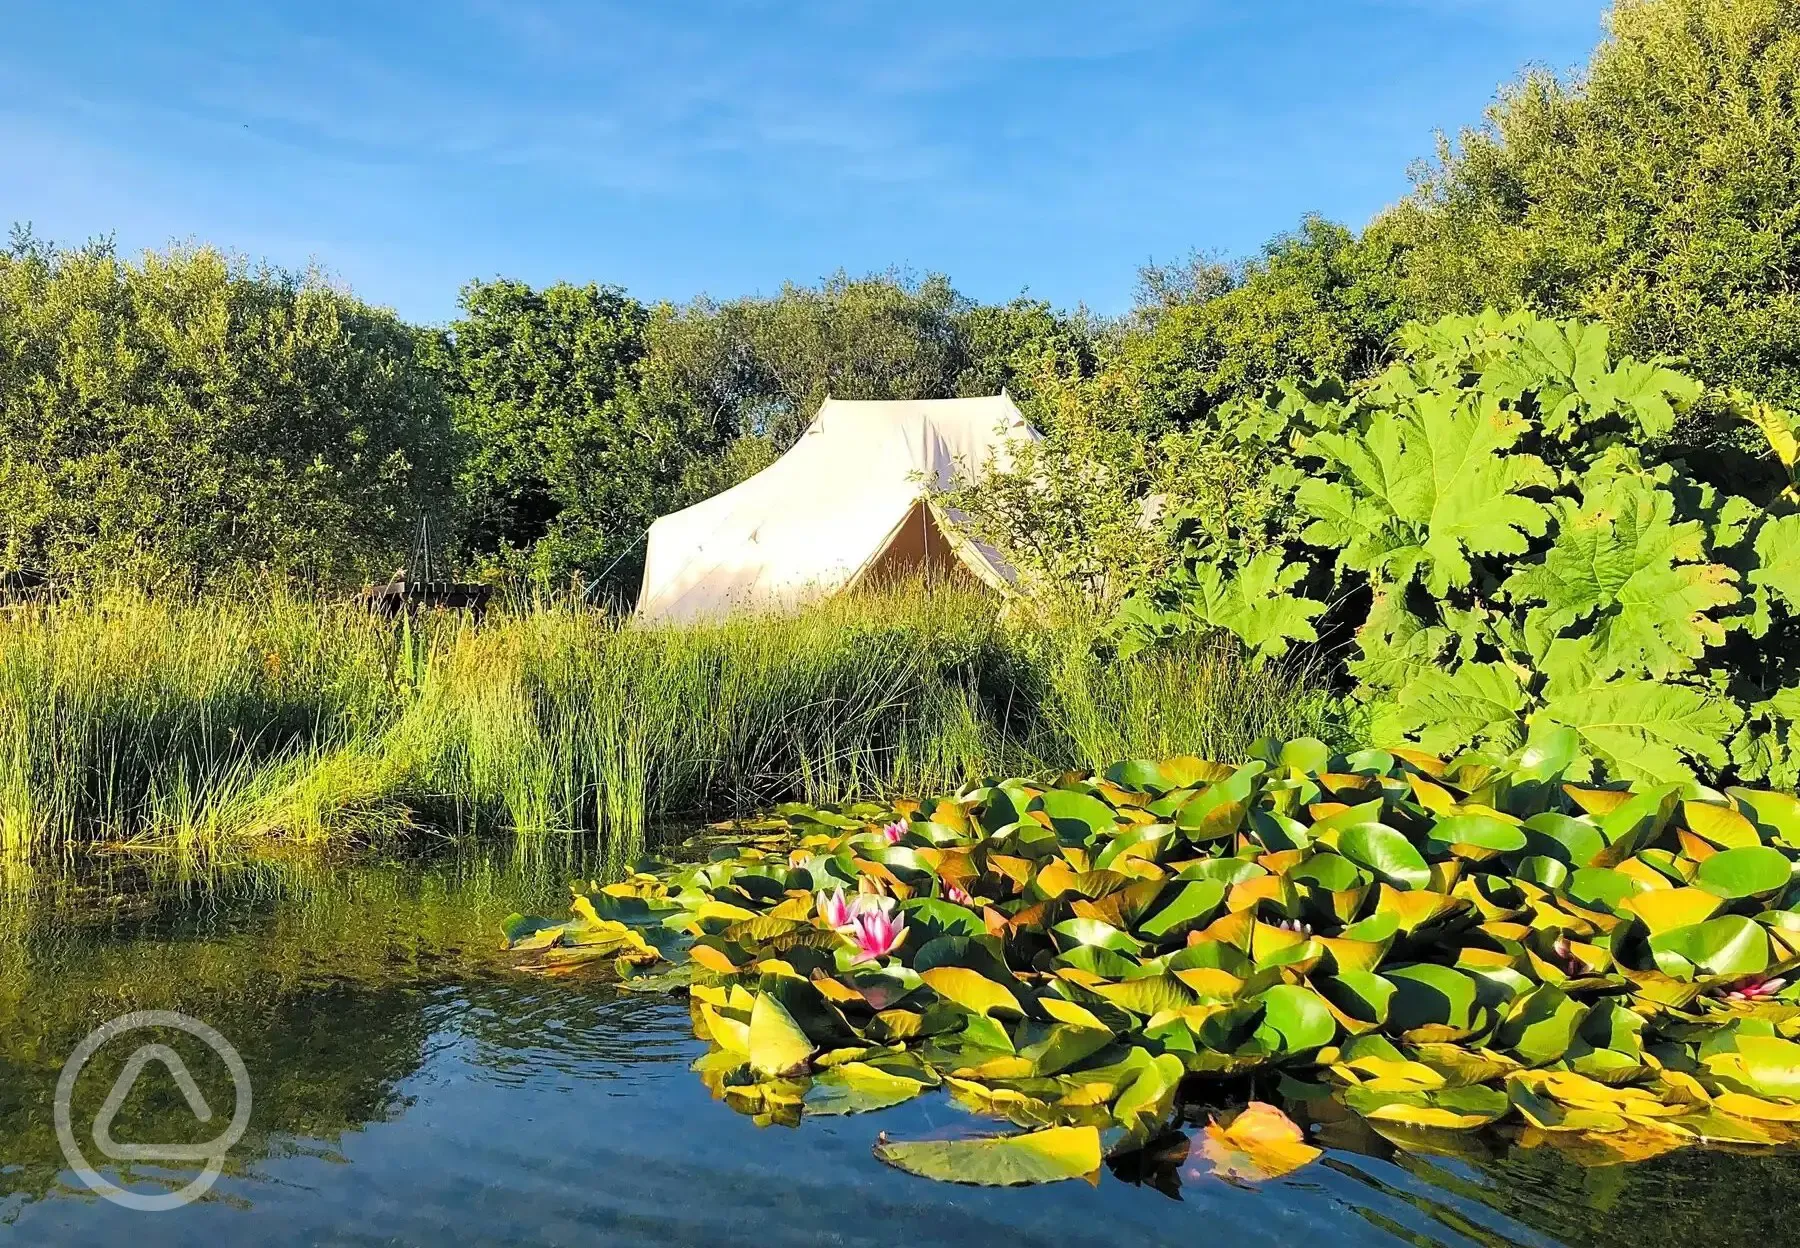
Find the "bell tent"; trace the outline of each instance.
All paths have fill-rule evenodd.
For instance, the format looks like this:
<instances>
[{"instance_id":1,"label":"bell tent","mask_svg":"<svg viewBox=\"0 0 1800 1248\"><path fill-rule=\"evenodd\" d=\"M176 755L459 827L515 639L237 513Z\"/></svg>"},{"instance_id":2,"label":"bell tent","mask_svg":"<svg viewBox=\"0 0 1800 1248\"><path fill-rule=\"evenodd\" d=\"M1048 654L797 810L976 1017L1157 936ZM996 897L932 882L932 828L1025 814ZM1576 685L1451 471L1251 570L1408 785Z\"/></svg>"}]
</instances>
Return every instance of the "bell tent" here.
<instances>
[{"instance_id":1,"label":"bell tent","mask_svg":"<svg viewBox=\"0 0 1800 1248\"><path fill-rule=\"evenodd\" d=\"M647 620L676 622L718 617L734 611L782 609L891 575L952 573L959 568L1001 592L1011 586L1015 575L994 550L963 533L959 517L929 499L931 485L948 486L960 467L978 471L990 461L1005 466L1017 441L1039 437L1004 393L996 397L910 401L825 401L808 429L788 452L762 472L704 502L658 519L649 530L638 616Z\"/></svg>"}]
</instances>

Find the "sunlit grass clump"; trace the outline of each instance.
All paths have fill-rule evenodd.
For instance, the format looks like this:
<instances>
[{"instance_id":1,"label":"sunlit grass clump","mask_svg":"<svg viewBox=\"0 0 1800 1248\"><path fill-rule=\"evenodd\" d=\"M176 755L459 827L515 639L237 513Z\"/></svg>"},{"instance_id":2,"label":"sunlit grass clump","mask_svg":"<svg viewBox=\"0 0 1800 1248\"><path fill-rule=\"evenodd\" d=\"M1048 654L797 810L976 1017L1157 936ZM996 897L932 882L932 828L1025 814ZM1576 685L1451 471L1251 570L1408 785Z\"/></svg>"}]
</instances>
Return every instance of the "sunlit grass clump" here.
<instances>
[{"instance_id":1,"label":"sunlit grass clump","mask_svg":"<svg viewBox=\"0 0 1800 1248\"><path fill-rule=\"evenodd\" d=\"M977 775L1094 764L1117 755L1239 751L1258 736L1315 728L1324 700L1301 679L1242 667L1230 650L1202 645L1123 662L1106 657L1081 630L1001 620L992 599L955 591L900 587L784 617L749 617L689 628L640 628L588 609L556 605L498 610L478 624L457 616L388 623L359 610L281 595L181 601L121 592L0 615L0 844L17 853L117 840L201 850L252 837L375 837L418 826L463 831L612 830L631 842L650 820L736 814L780 800L832 801L905 790L953 787Z\"/></svg>"}]
</instances>

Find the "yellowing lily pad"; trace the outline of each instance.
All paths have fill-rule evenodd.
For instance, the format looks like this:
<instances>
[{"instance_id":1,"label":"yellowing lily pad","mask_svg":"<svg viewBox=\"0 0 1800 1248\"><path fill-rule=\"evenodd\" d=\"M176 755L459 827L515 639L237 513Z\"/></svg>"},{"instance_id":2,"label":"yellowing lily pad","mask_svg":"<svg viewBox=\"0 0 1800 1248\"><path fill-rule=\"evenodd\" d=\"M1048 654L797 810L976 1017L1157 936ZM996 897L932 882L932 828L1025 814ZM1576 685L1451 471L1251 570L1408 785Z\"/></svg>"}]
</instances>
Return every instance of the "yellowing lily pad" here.
<instances>
[{"instance_id":1,"label":"yellowing lily pad","mask_svg":"<svg viewBox=\"0 0 1800 1248\"><path fill-rule=\"evenodd\" d=\"M884 1163L920 1176L955 1183L985 1186L1031 1185L1096 1176L1103 1160L1099 1131L1091 1126L1052 1128L1019 1135L943 1141L878 1141L873 1154Z\"/></svg>"}]
</instances>

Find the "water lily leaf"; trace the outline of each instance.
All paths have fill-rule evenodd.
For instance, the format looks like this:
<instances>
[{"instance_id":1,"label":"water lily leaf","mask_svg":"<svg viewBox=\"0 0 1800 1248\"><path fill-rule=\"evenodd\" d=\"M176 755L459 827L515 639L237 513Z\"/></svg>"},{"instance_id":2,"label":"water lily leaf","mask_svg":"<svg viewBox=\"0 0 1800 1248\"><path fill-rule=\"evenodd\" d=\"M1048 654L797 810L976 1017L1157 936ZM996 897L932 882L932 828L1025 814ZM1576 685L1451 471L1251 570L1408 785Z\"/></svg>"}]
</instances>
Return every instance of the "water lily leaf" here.
<instances>
[{"instance_id":1,"label":"water lily leaf","mask_svg":"<svg viewBox=\"0 0 1800 1248\"><path fill-rule=\"evenodd\" d=\"M1092 1026L1060 1024L1051 1026L1044 1038L1021 1047L1018 1056L1031 1064L1031 1074L1041 1077L1055 1075L1087 1059L1113 1043L1114 1033L1096 1021Z\"/></svg>"},{"instance_id":2,"label":"water lily leaf","mask_svg":"<svg viewBox=\"0 0 1800 1248\"><path fill-rule=\"evenodd\" d=\"M1158 939L1179 935L1205 925L1217 912L1225 899L1226 885L1216 879L1182 883L1165 890L1164 895L1167 899L1150 917L1137 923L1137 930Z\"/></svg>"},{"instance_id":3,"label":"water lily leaf","mask_svg":"<svg viewBox=\"0 0 1800 1248\"><path fill-rule=\"evenodd\" d=\"M1742 916L1726 915L1703 923L1679 928L1651 937L1650 946L1655 955L1673 954L1710 975L1744 975L1764 971L1769 964L1770 948L1767 931L1753 920ZM1666 973L1675 974L1659 956L1658 963Z\"/></svg>"},{"instance_id":4,"label":"water lily leaf","mask_svg":"<svg viewBox=\"0 0 1800 1248\"><path fill-rule=\"evenodd\" d=\"M1309 856L1302 863L1286 872L1286 878L1295 883L1309 883L1331 892L1338 892L1350 889L1366 882L1368 877L1350 860L1336 853L1320 852Z\"/></svg>"},{"instance_id":5,"label":"water lily leaf","mask_svg":"<svg viewBox=\"0 0 1800 1248\"><path fill-rule=\"evenodd\" d=\"M1124 829L1093 859L1095 870L1111 869L1121 858L1142 857L1154 859L1160 851L1164 842L1173 835L1173 826L1165 823L1152 823Z\"/></svg>"},{"instance_id":6,"label":"water lily leaf","mask_svg":"<svg viewBox=\"0 0 1800 1248\"><path fill-rule=\"evenodd\" d=\"M1266 870L1257 863L1237 858L1210 858L1198 862L1183 865L1176 878L1183 880L1217 880L1229 886L1266 875Z\"/></svg>"},{"instance_id":7,"label":"water lily leaf","mask_svg":"<svg viewBox=\"0 0 1800 1248\"><path fill-rule=\"evenodd\" d=\"M1106 1023L1096 1014L1083 1006L1047 992L1038 998L1038 1005L1052 1018L1081 1030L1110 1030Z\"/></svg>"},{"instance_id":8,"label":"water lily leaf","mask_svg":"<svg viewBox=\"0 0 1800 1248\"><path fill-rule=\"evenodd\" d=\"M557 943L566 925L564 921L530 916L514 913L503 922L503 931L507 949L514 951L532 951L547 948Z\"/></svg>"},{"instance_id":9,"label":"water lily leaf","mask_svg":"<svg viewBox=\"0 0 1800 1248\"><path fill-rule=\"evenodd\" d=\"M1602 835L1607 839L1607 847L1593 860L1592 865L1600 867L1616 867L1659 833L1672 815L1678 800L1679 785L1666 784L1635 793L1625 802L1599 817L1598 822Z\"/></svg>"},{"instance_id":10,"label":"water lily leaf","mask_svg":"<svg viewBox=\"0 0 1800 1248\"><path fill-rule=\"evenodd\" d=\"M1054 1127L1019 1135L943 1141L880 1141L873 1150L878 1160L915 1175L947 1182L986 1186L1010 1186L1047 1183L1096 1175L1102 1163L1100 1131L1091 1126Z\"/></svg>"},{"instance_id":11,"label":"water lily leaf","mask_svg":"<svg viewBox=\"0 0 1800 1248\"><path fill-rule=\"evenodd\" d=\"M1791 845L1800 845L1800 800L1790 794L1766 790L1752 790L1741 788L1727 789L1727 795L1746 807L1760 829L1765 828Z\"/></svg>"},{"instance_id":12,"label":"water lily leaf","mask_svg":"<svg viewBox=\"0 0 1800 1248\"><path fill-rule=\"evenodd\" d=\"M1719 896L1699 888L1666 888L1632 894L1619 903L1619 908L1637 914L1652 936L1679 928L1702 923L1716 914L1722 904Z\"/></svg>"},{"instance_id":13,"label":"water lily leaf","mask_svg":"<svg viewBox=\"0 0 1800 1248\"><path fill-rule=\"evenodd\" d=\"M1160 764L1146 760L1131 760L1112 764L1103 773L1106 780L1123 788L1145 793L1161 794L1169 789L1182 786L1169 783Z\"/></svg>"},{"instance_id":14,"label":"water lily leaf","mask_svg":"<svg viewBox=\"0 0 1800 1248\"><path fill-rule=\"evenodd\" d=\"M845 1115L890 1108L920 1095L929 1085L920 1080L904 1077L863 1062L852 1061L839 1064L815 1076L803 1099L807 1113L821 1115Z\"/></svg>"},{"instance_id":15,"label":"water lily leaf","mask_svg":"<svg viewBox=\"0 0 1800 1248\"><path fill-rule=\"evenodd\" d=\"M1365 1056L1334 1066L1333 1071L1353 1086L1361 1087L1373 1092L1412 1092L1437 1090L1446 1086L1447 1080L1440 1072L1419 1062Z\"/></svg>"},{"instance_id":16,"label":"water lily leaf","mask_svg":"<svg viewBox=\"0 0 1800 1248\"><path fill-rule=\"evenodd\" d=\"M1363 822L1341 829L1336 850L1343 856L1368 869L1384 882L1396 888L1423 890L1431 883L1430 870L1419 850L1401 833L1380 823Z\"/></svg>"},{"instance_id":17,"label":"water lily leaf","mask_svg":"<svg viewBox=\"0 0 1800 1248\"><path fill-rule=\"evenodd\" d=\"M1588 1007L1570 998L1557 986L1545 984L1511 1003L1492 1040L1493 1047L1516 1058L1529 1066L1539 1066L1562 1058L1574 1042L1577 1030L1588 1013Z\"/></svg>"},{"instance_id":18,"label":"water lily leaf","mask_svg":"<svg viewBox=\"0 0 1800 1248\"><path fill-rule=\"evenodd\" d=\"M1605 841L1598 826L1590 821L1552 812L1533 815L1524 825L1528 851L1533 854L1552 857L1571 867L1587 867L1605 848Z\"/></svg>"},{"instance_id":19,"label":"water lily leaf","mask_svg":"<svg viewBox=\"0 0 1800 1248\"><path fill-rule=\"evenodd\" d=\"M1411 1091L1379 1091L1364 1087L1346 1088L1340 1095L1347 1106L1365 1118L1407 1126L1459 1130L1472 1130L1495 1122L1510 1110L1511 1104L1506 1093L1487 1087L1469 1087Z\"/></svg>"},{"instance_id":20,"label":"water lily leaf","mask_svg":"<svg viewBox=\"0 0 1800 1248\"><path fill-rule=\"evenodd\" d=\"M1115 1006L1141 1015L1150 1016L1169 1010L1179 1010L1195 1004L1197 999L1194 993L1172 975L1155 975L1113 984L1097 984L1091 990Z\"/></svg>"},{"instance_id":21,"label":"water lily leaf","mask_svg":"<svg viewBox=\"0 0 1800 1248\"><path fill-rule=\"evenodd\" d=\"M1060 858L1046 864L1037 874L1033 884L1045 899L1052 899L1072 893L1089 899L1100 898L1127 886L1132 878L1114 870L1077 871Z\"/></svg>"},{"instance_id":22,"label":"water lily leaf","mask_svg":"<svg viewBox=\"0 0 1800 1248\"><path fill-rule=\"evenodd\" d=\"M1063 843L1085 843L1093 837L1114 827L1116 812L1104 802L1090 794L1068 789L1057 788L1045 791L1032 803L1031 808L1042 811Z\"/></svg>"},{"instance_id":23,"label":"water lily leaf","mask_svg":"<svg viewBox=\"0 0 1800 1248\"><path fill-rule=\"evenodd\" d=\"M921 946L938 937L949 936L979 937L987 934L985 925L980 915L970 908L941 899L927 897L911 899L901 904L897 909L905 916L909 932L909 942Z\"/></svg>"},{"instance_id":24,"label":"water lily leaf","mask_svg":"<svg viewBox=\"0 0 1800 1248\"><path fill-rule=\"evenodd\" d=\"M1328 770L1333 752L1324 742L1312 737L1304 737L1291 740L1281 746L1274 760L1278 767L1306 773L1320 773Z\"/></svg>"},{"instance_id":25,"label":"water lily leaf","mask_svg":"<svg viewBox=\"0 0 1800 1248\"><path fill-rule=\"evenodd\" d=\"M1247 802L1240 800L1219 800L1215 786L1198 794L1181 808L1176 817L1176 826L1192 841L1198 843L1219 840L1235 834L1242 825L1249 808Z\"/></svg>"},{"instance_id":26,"label":"water lily leaf","mask_svg":"<svg viewBox=\"0 0 1800 1248\"><path fill-rule=\"evenodd\" d=\"M1596 867L1583 867L1572 872L1567 885L1568 896L1585 906L1609 911L1618 907L1623 901L1639 892L1641 888L1639 882L1615 870Z\"/></svg>"},{"instance_id":27,"label":"water lily leaf","mask_svg":"<svg viewBox=\"0 0 1800 1248\"><path fill-rule=\"evenodd\" d=\"M1112 1106L1113 1117L1127 1130L1126 1146L1139 1145L1167 1122L1173 1112L1176 1093L1186 1070L1180 1057L1166 1053L1154 1057L1118 1095Z\"/></svg>"},{"instance_id":28,"label":"water lily leaf","mask_svg":"<svg viewBox=\"0 0 1800 1248\"><path fill-rule=\"evenodd\" d=\"M1773 1101L1734 1091L1726 1091L1713 1098L1713 1107L1719 1111L1738 1117L1770 1122L1800 1123L1800 1103Z\"/></svg>"},{"instance_id":29,"label":"water lily leaf","mask_svg":"<svg viewBox=\"0 0 1800 1248\"><path fill-rule=\"evenodd\" d=\"M1390 1003L1395 991L1394 985L1381 976L1364 970L1344 969L1334 976L1316 979L1314 988L1346 1021L1368 1026L1380 1026L1389 1020Z\"/></svg>"},{"instance_id":30,"label":"water lily leaf","mask_svg":"<svg viewBox=\"0 0 1800 1248\"><path fill-rule=\"evenodd\" d=\"M1393 984L1395 992L1390 1001L1389 1027L1403 1033L1429 1026L1440 1026L1463 1030L1473 1028L1478 1000L1475 979L1461 971L1434 964L1422 963L1385 968L1382 976Z\"/></svg>"},{"instance_id":31,"label":"water lily leaf","mask_svg":"<svg viewBox=\"0 0 1800 1248\"><path fill-rule=\"evenodd\" d=\"M1448 845L1464 845L1497 852L1510 852L1525 848L1528 836L1520 825L1486 814L1460 814L1439 818L1430 829L1431 841Z\"/></svg>"},{"instance_id":32,"label":"water lily leaf","mask_svg":"<svg viewBox=\"0 0 1800 1248\"><path fill-rule=\"evenodd\" d=\"M1699 864L1696 885L1723 898L1736 899L1775 893L1788 885L1793 867L1787 856L1771 846L1756 845L1724 850Z\"/></svg>"},{"instance_id":33,"label":"water lily leaf","mask_svg":"<svg viewBox=\"0 0 1800 1248\"><path fill-rule=\"evenodd\" d=\"M1262 1102L1252 1102L1224 1126L1215 1120L1207 1125L1196 1140L1199 1155L1217 1176L1234 1182L1258 1183L1283 1177L1306 1166L1323 1155L1322 1150L1305 1143L1305 1133L1276 1107Z\"/></svg>"},{"instance_id":34,"label":"water lily leaf","mask_svg":"<svg viewBox=\"0 0 1800 1248\"><path fill-rule=\"evenodd\" d=\"M1729 849L1762 845L1762 839L1754 825L1734 808L1695 801L1684 801L1681 806L1684 823L1693 833L1718 846Z\"/></svg>"},{"instance_id":35,"label":"water lily leaf","mask_svg":"<svg viewBox=\"0 0 1800 1248\"><path fill-rule=\"evenodd\" d=\"M1337 1035L1337 1022L1319 994L1306 987L1284 984L1269 989L1260 999L1264 1012L1264 1021L1259 1033L1271 1050L1289 1055L1311 1051L1329 1044Z\"/></svg>"},{"instance_id":36,"label":"water lily leaf","mask_svg":"<svg viewBox=\"0 0 1800 1248\"><path fill-rule=\"evenodd\" d=\"M1064 946L1091 946L1129 954L1139 954L1143 948L1142 943L1109 924L1090 918L1073 918L1057 924L1050 929Z\"/></svg>"},{"instance_id":37,"label":"water lily leaf","mask_svg":"<svg viewBox=\"0 0 1800 1248\"><path fill-rule=\"evenodd\" d=\"M1507 1095L1512 1104L1531 1125L1541 1130L1555 1132L1613 1132L1625 1129L1627 1122L1624 1116L1612 1110L1565 1106L1543 1093L1540 1084L1525 1074L1515 1074L1507 1079Z\"/></svg>"},{"instance_id":38,"label":"water lily leaf","mask_svg":"<svg viewBox=\"0 0 1800 1248\"><path fill-rule=\"evenodd\" d=\"M997 1011L1023 1017L1024 1011L1018 999L1009 989L974 970L958 966L937 966L919 973L921 980L937 994L974 1014L990 1015Z\"/></svg>"},{"instance_id":39,"label":"water lily leaf","mask_svg":"<svg viewBox=\"0 0 1800 1248\"><path fill-rule=\"evenodd\" d=\"M770 992L760 992L753 1005L747 1031L747 1049L751 1068L761 1075L778 1076L805 1071L816 1047L786 1008Z\"/></svg>"},{"instance_id":40,"label":"water lily leaf","mask_svg":"<svg viewBox=\"0 0 1800 1248\"><path fill-rule=\"evenodd\" d=\"M1775 1098L1787 1101L1800 1101L1800 1044L1776 1036L1756 1035L1737 1035L1733 1051L1708 1054L1702 1060L1708 1072L1729 1089L1764 1098Z\"/></svg>"}]
</instances>

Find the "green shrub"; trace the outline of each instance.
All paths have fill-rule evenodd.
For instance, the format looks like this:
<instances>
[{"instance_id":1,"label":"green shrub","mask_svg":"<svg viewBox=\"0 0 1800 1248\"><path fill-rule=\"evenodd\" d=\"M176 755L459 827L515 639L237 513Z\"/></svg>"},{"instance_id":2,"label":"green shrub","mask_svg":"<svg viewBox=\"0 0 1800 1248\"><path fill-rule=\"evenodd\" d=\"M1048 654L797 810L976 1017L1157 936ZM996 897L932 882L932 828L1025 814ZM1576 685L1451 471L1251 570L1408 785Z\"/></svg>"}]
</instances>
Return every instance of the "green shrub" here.
<instances>
[{"instance_id":1,"label":"green shrub","mask_svg":"<svg viewBox=\"0 0 1800 1248\"><path fill-rule=\"evenodd\" d=\"M1401 336L1402 359L1356 391L1289 387L1265 401L1238 405L1225 415L1222 442L1269 464L1269 478L1286 491L1298 524L1266 526L1263 545L1194 535L1181 573L1124 611L1121 625L1139 640L1223 627L1263 656L1315 639L1323 619L1355 631L1347 669L1376 739L1449 752L1470 746L1509 750L1560 726L1577 731L1585 760L1613 776L1657 780L1692 776L1695 765L1791 785L1796 778L1793 713L1800 705L1792 659L1800 596L1793 560L1800 527L1791 490L1758 499L1724 492L1694 475L1668 436L1703 387L1663 363L1613 357L1603 326L1490 314L1409 327ZM1714 398L1764 427L1791 471L1795 444L1787 416L1730 394Z\"/></svg>"}]
</instances>

